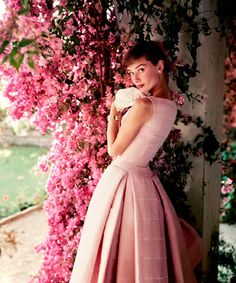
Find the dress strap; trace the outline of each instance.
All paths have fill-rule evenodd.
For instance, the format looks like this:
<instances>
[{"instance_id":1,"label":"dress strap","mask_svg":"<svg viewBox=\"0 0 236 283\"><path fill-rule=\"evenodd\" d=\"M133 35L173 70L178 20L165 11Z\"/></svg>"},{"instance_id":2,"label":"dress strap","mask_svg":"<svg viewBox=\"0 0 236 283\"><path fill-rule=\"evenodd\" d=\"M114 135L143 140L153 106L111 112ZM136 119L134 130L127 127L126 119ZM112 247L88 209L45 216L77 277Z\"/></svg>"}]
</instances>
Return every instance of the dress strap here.
<instances>
[{"instance_id":1,"label":"dress strap","mask_svg":"<svg viewBox=\"0 0 236 283\"><path fill-rule=\"evenodd\" d=\"M151 117L147 122L147 123L153 120L154 117L156 112L156 105L155 104L152 96L147 96L144 98L149 98L147 99L151 100L153 107L153 113Z\"/></svg>"}]
</instances>

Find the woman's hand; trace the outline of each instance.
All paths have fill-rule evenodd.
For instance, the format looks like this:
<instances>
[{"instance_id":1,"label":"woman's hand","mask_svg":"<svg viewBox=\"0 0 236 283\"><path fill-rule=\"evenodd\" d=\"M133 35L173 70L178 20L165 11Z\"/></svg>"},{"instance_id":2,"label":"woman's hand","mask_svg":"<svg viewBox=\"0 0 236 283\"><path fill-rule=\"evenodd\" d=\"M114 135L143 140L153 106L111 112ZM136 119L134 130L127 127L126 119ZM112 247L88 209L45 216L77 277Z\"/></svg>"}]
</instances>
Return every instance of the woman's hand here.
<instances>
[{"instance_id":1,"label":"woman's hand","mask_svg":"<svg viewBox=\"0 0 236 283\"><path fill-rule=\"evenodd\" d=\"M120 89L116 92L115 99L115 103L117 110L121 111L126 108L129 107L131 107L135 102L137 98L144 97L144 96L141 91L134 87L128 87L130 88Z\"/></svg>"}]
</instances>

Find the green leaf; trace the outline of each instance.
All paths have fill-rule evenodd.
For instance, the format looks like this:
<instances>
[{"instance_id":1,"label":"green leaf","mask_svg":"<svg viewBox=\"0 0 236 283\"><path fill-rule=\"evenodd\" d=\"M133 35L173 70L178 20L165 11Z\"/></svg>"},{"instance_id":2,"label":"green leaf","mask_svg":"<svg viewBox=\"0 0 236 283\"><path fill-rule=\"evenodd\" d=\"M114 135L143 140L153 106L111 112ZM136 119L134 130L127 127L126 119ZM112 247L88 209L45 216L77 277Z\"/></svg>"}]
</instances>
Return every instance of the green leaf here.
<instances>
[{"instance_id":1,"label":"green leaf","mask_svg":"<svg viewBox=\"0 0 236 283\"><path fill-rule=\"evenodd\" d=\"M24 54L19 53L15 56L10 55L10 64L18 70L19 70L20 67L24 58Z\"/></svg>"},{"instance_id":2,"label":"green leaf","mask_svg":"<svg viewBox=\"0 0 236 283\"><path fill-rule=\"evenodd\" d=\"M29 66L30 67L35 70L35 65L33 60L32 57L28 57L27 60L27 62Z\"/></svg>"},{"instance_id":3,"label":"green leaf","mask_svg":"<svg viewBox=\"0 0 236 283\"><path fill-rule=\"evenodd\" d=\"M17 46L13 48L10 54L10 57L13 57L18 53L19 49Z\"/></svg>"},{"instance_id":4,"label":"green leaf","mask_svg":"<svg viewBox=\"0 0 236 283\"><path fill-rule=\"evenodd\" d=\"M18 43L18 47L24 47L29 45L35 41L32 39L28 39L24 38Z\"/></svg>"},{"instance_id":5,"label":"green leaf","mask_svg":"<svg viewBox=\"0 0 236 283\"><path fill-rule=\"evenodd\" d=\"M71 12L74 12L75 10L73 6L74 5L68 4L67 5L67 10Z\"/></svg>"},{"instance_id":6,"label":"green leaf","mask_svg":"<svg viewBox=\"0 0 236 283\"><path fill-rule=\"evenodd\" d=\"M12 47L16 47L18 43L18 41L13 41L12 43L11 41Z\"/></svg>"},{"instance_id":7,"label":"green leaf","mask_svg":"<svg viewBox=\"0 0 236 283\"><path fill-rule=\"evenodd\" d=\"M20 10L19 10L17 14L20 15L24 14L27 15L29 13L30 9L30 0L21 0L21 5L22 9Z\"/></svg>"},{"instance_id":8,"label":"green leaf","mask_svg":"<svg viewBox=\"0 0 236 283\"><path fill-rule=\"evenodd\" d=\"M22 0L20 1L22 6L27 6L29 4L29 0Z\"/></svg>"},{"instance_id":9,"label":"green leaf","mask_svg":"<svg viewBox=\"0 0 236 283\"><path fill-rule=\"evenodd\" d=\"M4 41L3 42L0 47L0 54L4 51L6 47L9 43L10 42L6 40Z\"/></svg>"},{"instance_id":10,"label":"green leaf","mask_svg":"<svg viewBox=\"0 0 236 283\"><path fill-rule=\"evenodd\" d=\"M40 53L36 50L29 50L25 52L28 54L37 55Z\"/></svg>"},{"instance_id":11,"label":"green leaf","mask_svg":"<svg viewBox=\"0 0 236 283\"><path fill-rule=\"evenodd\" d=\"M21 0L21 3L22 7L27 8L31 7L30 6L30 0Z\"/></svg>"},{"instance_id":12,"label":"green leaf","mask_svg":"<svg viewBox=\"0 0 236 283\"><path fill-rule=\"evenodd\" d=\"M24 8L18 11L17 14L20 15L24 14L27 15L29 13L30 9L30 7L26 8Z\"/></svg>"},{"instance_id":13,"label":"green leaf","mask_svg":"<svg viewBox=\"0 0 236 283\"><path fill-rule=\"evenodd\" d=\"M42 32L41 35L43 37L48 38L48 35L44 32Z\"/></svg>"},{"instance_id":14,"label":"green leaf","mask_svg":"<svg viewBox=\"0 0 236 283\"><path fill-rule=\"evenodd\" d=\"M9 59L9 55L5 56L3 60L2 59L2 64L6 63Z\"/></svg>"}]
</instances>

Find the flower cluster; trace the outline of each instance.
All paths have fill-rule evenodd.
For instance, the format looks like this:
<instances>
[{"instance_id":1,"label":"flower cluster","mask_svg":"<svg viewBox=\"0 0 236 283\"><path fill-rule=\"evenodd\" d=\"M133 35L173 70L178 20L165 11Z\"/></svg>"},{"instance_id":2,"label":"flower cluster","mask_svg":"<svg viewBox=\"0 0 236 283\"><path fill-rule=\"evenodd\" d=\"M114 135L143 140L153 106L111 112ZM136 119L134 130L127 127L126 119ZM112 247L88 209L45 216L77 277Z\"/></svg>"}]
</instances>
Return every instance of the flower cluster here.
<instances>
[{"instance_id":1,"label":"flower cluster","mask_svg":"<svg viewBox=\"0 0 236 283\"><path fill-rule=\"evenodd\" d=\"M221 184L222 182L221 190L221 194L222 198L220 214L221 220L223 222L227 221L229 223L234 223L236 214L236 192L235 185L232 179L226 176L223 176L222 179Z\"/></svg>"},{"instance_id":2,"label":"flower cluster","mask_svg":"<svg viewBox=\"0 0 236 283\"><path fill-rule=\"evenodd\" d=\"M233 223L232 224L236 222L236 195L235 172L235 168L236 150L234 142L231 142L227 140L225 140L223 144L222 142L221 159L222 178L221 197L221 221L229 223Z\"/></svg>"},{"instance_id":3,"label":"flower cluster","mask_svg":"<svg viewBox=\"0 0 236 283\"><path fill-rule=\"evenodd\" d=\"M115 88L124 81L122 77L114 83L120 68L121 47L117 33L117 26L113 10L109 7L109 16L100 23L100 19L103 8L86 1L78 10L76 1L73 7L64 1L59 2L50 7L48 5L49 1L32 1L28 16L16 14L21 8L20 1L8 1L8 20L0 23L2 31L7 26L11 26L12 30L10 40L26 43L25 39L33 39L32 43L17 49L18 54L23 54L26 59L32 50L37 51L31 56L33 64L29 65L27 59L23 61L17 72L10 64L0 67L0 73L8 82L3 94L10 100L10 113L13 118L18 119L26 116L43 134L49 131L53 131L54 140L49 152L40 162L39 167L44 171L50 170L50 176L47 183L48 198L44 205L48 213L48 219L49 233L46 241L37 247L37 252L44 252L44 260L38 275L31 282L69 282L70 275L89 201L102 172L110 161L106 148L106 116L111 103ZM10 44L4 51L5 55L12 52Z\"/></svg>"}]
</instances>

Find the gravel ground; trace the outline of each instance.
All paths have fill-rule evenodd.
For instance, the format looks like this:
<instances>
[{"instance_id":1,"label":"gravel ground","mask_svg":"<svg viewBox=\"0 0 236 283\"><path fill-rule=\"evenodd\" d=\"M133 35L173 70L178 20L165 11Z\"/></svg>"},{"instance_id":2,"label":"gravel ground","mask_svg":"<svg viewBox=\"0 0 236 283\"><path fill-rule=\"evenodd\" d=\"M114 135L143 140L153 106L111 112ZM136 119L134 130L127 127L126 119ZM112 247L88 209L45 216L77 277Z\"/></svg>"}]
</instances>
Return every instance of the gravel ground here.
<instances>
[{"instance_id":1,"label":"gravel ground","mask_svg":"<svg viewBox=\"0 0 236 283\"><path fill-rule=\"evenodd\" d=\"M0 222L0 245L2 253L0 257L0 283L27 283L32 275L36 274L42 262L42 254L37 254L34 249L37 244L41 243L45 240L47 233L47 226L46 213L39 207L35 207L16 215L16 218L10 218Z\"/></svg>"}]
</instances>

